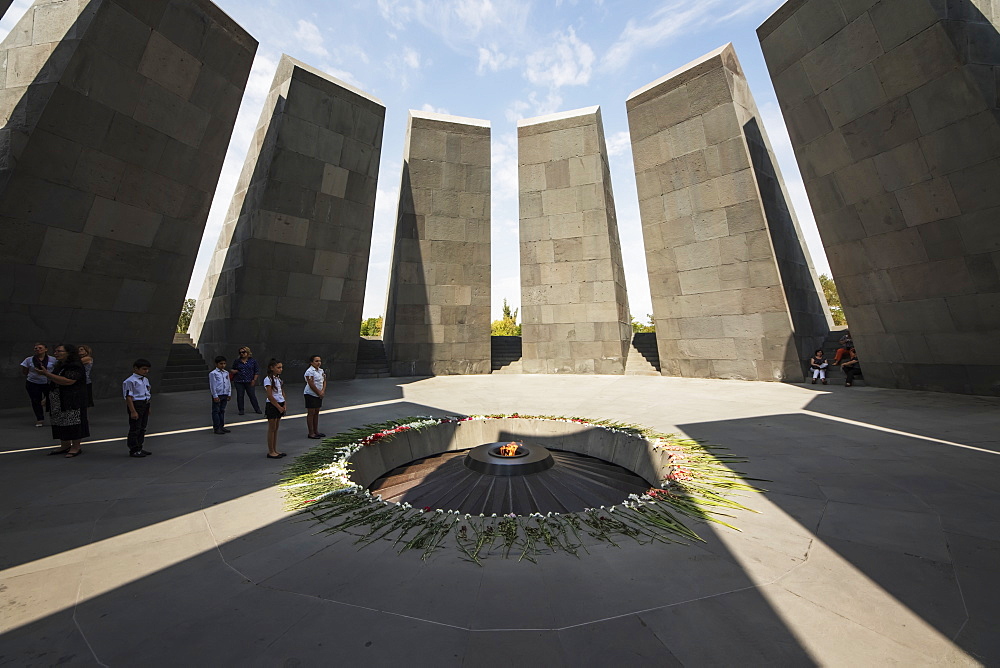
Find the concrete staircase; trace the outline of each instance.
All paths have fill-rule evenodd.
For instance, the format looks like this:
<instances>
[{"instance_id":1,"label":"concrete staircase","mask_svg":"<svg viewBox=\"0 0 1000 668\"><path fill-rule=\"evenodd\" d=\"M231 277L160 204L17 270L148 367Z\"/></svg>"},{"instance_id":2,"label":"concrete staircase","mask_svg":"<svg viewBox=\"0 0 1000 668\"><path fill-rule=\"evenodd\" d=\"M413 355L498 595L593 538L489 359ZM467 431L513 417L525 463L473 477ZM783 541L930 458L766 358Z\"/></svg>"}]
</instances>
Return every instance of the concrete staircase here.
<instances>
[{"instance_id":1,"label":"concrete staircase","mask_svg":"<svg viewBox=\"0 0 1000 668\"><path fill-rule=\"evenodd\" d=\"M188 334L175 334L165 369L158 388L153 389L159 392L176 392L207 389L209 368Z\"/></svg>"},{"instance_id":2,"label":"concrete staircase","mask_svg":"<svg viewBox=\"0 0 1000 668\"><path fill-rule=\"evenodd\" d=\"M640 375L657 376L661 375L657 344L654 332L645 333L637 332L633 336L626 362L625 375Z\"/></svg>"},{"instance_id":3,"label":"concrete staircase","mask_svg":"<svg viewBox=\"0 0 1000 668\"><path fill-rule=\"evenodd\" d=\"M839 366L833 366L832 364L839 346L839 340L848 329L846 326L835 326L829 333L823 345L824 352L831 365L827 371L828 382L831 383L841 385L845 382L845 377ZM854 386L865 386L863 373L855 377ZM864 361L860 351L859 352L859 357L863 369ZM811 383L811 371L806 381Z\"/></svg>"},{"instance_id":4,"label":"concrete staircase","mask_svg":"<svg viewBox=\"0 0 1000 668\"><path fill-rule=\"evenodd\" d=\"M362 336L359 342L355 378L362 379L390 377L390 371L382 339L378 337Z\"/></svg>"},{"instance_id":5,"label":"concrete staircase","mask_svg":"<svg viewBox=\"0 0 1000 668\"><path fill-rule=\"evenodd\" d=\"M521 359L522 355L521 336L491 336L491 365L492 373L499 374L522 374L522 366Z\"/></svg>"}]
</instances>

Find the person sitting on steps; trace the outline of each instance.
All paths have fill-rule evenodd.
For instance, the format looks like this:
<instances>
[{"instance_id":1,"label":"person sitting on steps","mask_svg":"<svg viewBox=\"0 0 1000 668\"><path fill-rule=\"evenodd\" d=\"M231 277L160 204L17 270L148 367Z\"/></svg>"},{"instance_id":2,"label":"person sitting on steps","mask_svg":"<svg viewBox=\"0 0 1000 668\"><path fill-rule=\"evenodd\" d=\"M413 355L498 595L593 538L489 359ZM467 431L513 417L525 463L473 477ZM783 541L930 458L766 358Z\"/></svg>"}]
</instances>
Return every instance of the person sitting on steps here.
<instances>
[{"instance_id":1,"label":"person sitting on steps","mask_svg":"<svg viewBox=\"0 0 1000 668\"><path fill-rule=\"evenodd\" d=\"M827 384L826 373L829 364L822 349L817 349L810 361L810 367L812 374L812 384L816 383L817 378L821 379L822 384Z\"/></svg>"},{"instance_id":2,"label":"person sitting on steps","mask_svg":"<svg viewBox=\"0 0 1000 668\"><path fill-rule=\"evenodd\" d=\"M845 386L848 387L853 386L854 378L861 373L861 369L857 355L856 349L852 347L849 351L849 358L841 365L846 377Z\"/></svg>"}]
</instances>

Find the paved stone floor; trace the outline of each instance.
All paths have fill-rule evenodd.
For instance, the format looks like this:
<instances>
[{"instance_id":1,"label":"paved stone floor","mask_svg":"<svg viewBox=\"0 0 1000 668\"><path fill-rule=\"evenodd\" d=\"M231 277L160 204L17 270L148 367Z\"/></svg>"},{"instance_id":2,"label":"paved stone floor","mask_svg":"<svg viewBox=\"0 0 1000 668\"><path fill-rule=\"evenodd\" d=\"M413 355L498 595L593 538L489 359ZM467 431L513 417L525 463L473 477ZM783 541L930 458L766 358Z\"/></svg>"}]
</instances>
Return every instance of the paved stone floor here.
<instances>
[{"instance_id":1,"label":"paved stone floor","mask_svg":"<svg viewBox=\"0 0 1000 668\"><path fill-rule=\"evenodd\" d=\"M324 432L407 415L514 411L623 419L727 446L751 459L743 471L768 480L767 492L745 499L760 514L740 513L734 521L744 532L696 526L707 542L699 546L593 545L583 558L546 554L537 565L496 558L478 568L447 547L425 562L412 552L398 557L386 542L359 551L349 538L330 537L284 513L274 482L284 462L265 460L264 425L257 416L233 417L232 434L213 435L206 392L156 396L147 447L155 456L129 460L123 440L124 412L118 401L100 401L92 420L93 441L77 459L44 456L48 430L34 429L28 405L0 413L0 665L215 666L492 665L558 666L1000 664L1000 399L872 389L664 378L500 375L335 382L320 424ZM309 449L303 417L294 415L281 423L280 444L291 456Z\"/></svg>"}]
</instances>

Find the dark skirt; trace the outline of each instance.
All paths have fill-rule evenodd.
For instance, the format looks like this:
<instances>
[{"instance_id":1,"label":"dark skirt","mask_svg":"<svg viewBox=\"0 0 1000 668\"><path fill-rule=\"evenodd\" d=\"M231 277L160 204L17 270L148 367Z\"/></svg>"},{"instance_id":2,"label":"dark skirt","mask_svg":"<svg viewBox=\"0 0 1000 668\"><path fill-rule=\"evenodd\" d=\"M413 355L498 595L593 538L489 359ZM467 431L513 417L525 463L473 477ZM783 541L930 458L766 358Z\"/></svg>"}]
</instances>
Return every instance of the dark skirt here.
<instances>
[{"instance_id":1,"label":"dark skirt","mask_svg":"<svg viewBox=\"0 0 1000 668\"><path fill-rule=\"evenodd\" d=\"M265 407L265 415L266 419L280 419L283 415L269 400ZM285 406L285 402L279 402L280 406Z\"/></svg>"},{"instance_id":2,"label":"dark skirt","mask_svg":"<svg viewBox=\"0 0 1000 668\"><path fill-rule=\"evenodd\" d=\"M323 399L322 397L319 397L308 394L304 394L305 406L308 409L317 409L322 407Z\"/></svg>"},{"instance_id":3,"label":"dark skirt","mask_svg":"<svg viewBox=\"0 0 1000 668\"><path fill-rule=\"evenodd\" d=\"M67 410L62 409L62 394L59 389L54 389L49 394L49 405L51 425L53 438L62 441L81 440L90 436L86 404L79 409Z\"/></svg>"}]
</instances>

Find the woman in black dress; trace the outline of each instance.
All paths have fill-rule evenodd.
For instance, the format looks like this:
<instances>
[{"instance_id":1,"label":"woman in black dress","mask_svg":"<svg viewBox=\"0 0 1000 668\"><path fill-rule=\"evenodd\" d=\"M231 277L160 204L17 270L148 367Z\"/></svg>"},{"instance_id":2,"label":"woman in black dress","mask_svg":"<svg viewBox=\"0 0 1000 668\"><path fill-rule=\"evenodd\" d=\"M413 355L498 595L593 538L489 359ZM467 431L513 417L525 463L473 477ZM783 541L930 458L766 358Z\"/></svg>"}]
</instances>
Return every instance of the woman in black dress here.
<instances>
[{"instance_id":1,"label":"woman in black dress","mask_svg":"<svg viewBox=\"0 0 1000 668\"><path fill-rule=\"evenodd\" d=\"M48 400L53 437L61 442L61 449L50 452L49 455L64 454L67 459L83 454L81 447L81 440L90 436L87 409L86 373L80 358L77 345L62 344L55 347L54 354L57 361L53 371L38 370L50 380L50 388Z\"/></svg>"}]
</instances>

